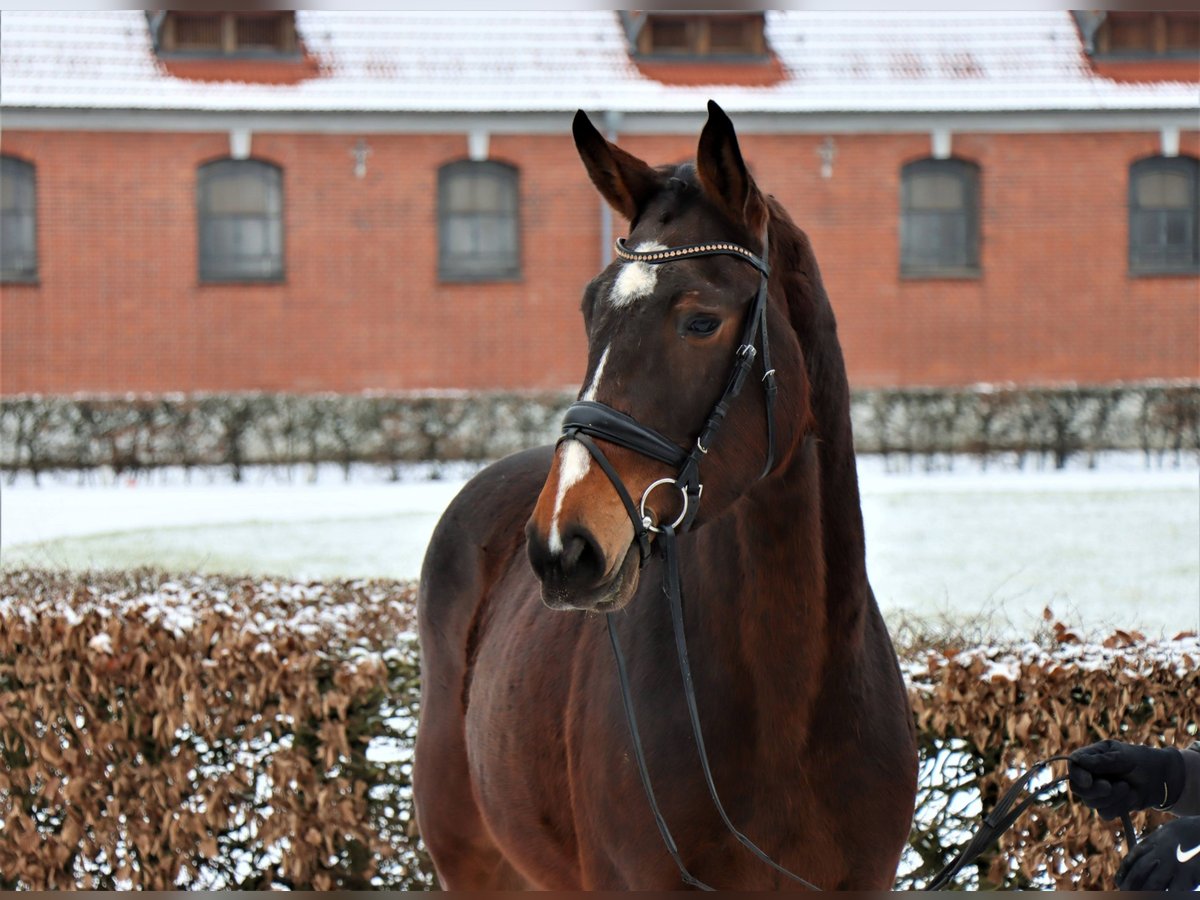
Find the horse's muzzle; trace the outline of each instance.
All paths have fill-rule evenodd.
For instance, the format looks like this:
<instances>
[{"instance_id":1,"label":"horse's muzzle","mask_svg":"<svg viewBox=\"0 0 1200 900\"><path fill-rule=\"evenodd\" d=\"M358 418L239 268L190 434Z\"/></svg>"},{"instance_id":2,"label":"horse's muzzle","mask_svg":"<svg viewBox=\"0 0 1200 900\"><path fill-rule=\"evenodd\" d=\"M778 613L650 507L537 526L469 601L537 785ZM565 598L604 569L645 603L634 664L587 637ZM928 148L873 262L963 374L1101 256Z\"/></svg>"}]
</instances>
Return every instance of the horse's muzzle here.
<instances>
[{"instance_id":1,"label":"horse's muzzle","mask_svg":"<svg viewBox=\"0 0 1200 900\"><path fill-rule=\"evenodd\" d=\"M639 557L636 547L630 546L622 559L610 568L599 543L586 529L578 526L564 529L560 543L554 546L540 534L532 518L526 527L528 556L534 572L541 584L543 603L551 609L608 612L620 609L632 598L638 583Z\"/></svg>"}]
</instances>

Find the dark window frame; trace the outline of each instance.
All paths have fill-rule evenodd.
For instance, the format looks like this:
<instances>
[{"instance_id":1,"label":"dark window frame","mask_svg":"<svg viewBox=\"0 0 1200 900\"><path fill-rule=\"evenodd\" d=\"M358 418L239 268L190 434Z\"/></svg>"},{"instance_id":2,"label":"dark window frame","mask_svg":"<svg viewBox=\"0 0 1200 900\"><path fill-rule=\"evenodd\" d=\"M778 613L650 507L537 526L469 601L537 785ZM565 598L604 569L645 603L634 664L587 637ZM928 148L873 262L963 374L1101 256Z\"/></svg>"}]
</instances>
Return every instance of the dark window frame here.
<instances>
[{"instance_id":1,"label":"dark window frame","mask_svg":"<svg viewBox=\"0 0 1200 900\"><path fill-rule=\"evenodd\" d=\"M1193 47L1171 48L1169 31L1173 20L1190 15L1200 15L1191 11L1173 10L1141 11L1136 10L1114 10L1104 13L1104 19L1097 28L1092 40L1092 58L1102 62L1147 61L1193 61L1197 51ZM1113 46L1113 31L1119 17L1128 21L1143 20L1149 32L1149 47L1133 49Z\"/></svg>"},{"instance_id":2,"label":"dark window frame","mask_svg":"<svg viewBox=\"0 0 1200 900\"><path fill-rule=\"evenodd\" d=\"M684 13L660 11L647 14L638 31L634 48L635 58L649 62L695 62L760 63L770 58L766 38L765 14L761 12L717 13L690 12ZM739 21L752 27L750 47L733 50L712 50L711 35L713 22L722 21ZM668 23L682 26L686 35L686 47L675 48L656 45L654 38L656 27Z\"/></svg>"},{"instance_id":3,"label":"dark window frame","mask_svg":"<svg viewBox=\"0 0 1200 900\"><path fill-rule=\"evenodd\" d=\"M438 221L438 276L440 281L450 283L513 282L522 280L522 245L520 171L516 166L496 160L458 160L442 165L438 171L437 217ZM450 229L453 221L474 219L478 225L479 218L510 219L512 251L505 259L489 263L485 256L457 252L451 245ZM511 210L450 210L449 194L453 180L462 176L472 177L485 176L495 178L500 187L511 198Z\"/></svg>"},{"instance_id":4,"label":"dark window frame","mask_svg":"<svg viewBox=\"0 0 1200 900\"><path fill-rule=\"evenodd\" d=\"M1189 156L1179 155L1174 157L1154 156L1140 159L1130 165L1128 180L1128 261L1130 273L1135 276L1190 275L1200 273L1200 160ZM1183 208L1163 207L1141 207L1138 201L1138 182L1141 177L1166 172L1184 174L1190 183L1191 205ZM1164 239L1169 217L1176 212L1185 234L1183 244L1191 255L1175 260L1168 258L1169 243ZM1151 246L1140 242L1138 236L1145 232L1145 223L1150 221L1153 216L1160 240Z\"/></svg>"},{"instance_id":5,"label":"dark window frame","mask_svg":"<svg viewBox=\"0 0 1200 900\"><path fill-rule=\"evenodd\" d=\"M297 61L303 57L295 24L295 12L290 10L214 12L172 10L165 13L155 33L156 52L162 58L172 60L216 59ZM206 47L180 47L177 32L180 17L210 17L216 20L221 36L220 46ZM242 46L238 37L238 25L253 20L278 19L280 34L279 46Z\"/></svg>"},{"instance_id":6,"label":"dark window frame","mask_svg":"<svg viewBox=\"0 0 1200 900\"><path fill-rule=\"evenodd\" d=\"M981 168L975 163L955 156L943 159L926 158L913 161L902 166L900 176L900 273L903 278L930 279L977 278L981 276ZM964 230L961 253L947 253L932 262L913 245L917 216L930 218L939 217L942 221L938 227L944 227L954 219L961 219ZM963 205L957 210L924 210L913 208L911 195L915 179L927 175L954 175L962 186Z\"/></svg>"},{"instance_id":7,"label":"dark window frame","mask_svg":"<svg viewBox=\"0 0 1200 900\"><path fill-rule=\"evenodd\" d=\"M284 174L282 167L262 159L234 159L229 157L210 161L198 167L196 185L197 243L197 269L199 284L224 284L237 283L280 284L286 280L286 248ZM269 249L260 259L274 259L270 271L262 275L239 270L226 259L223 264L214 258L219 255L212 246L211 229L214 223L222 219L229 221L238 220L243 226L260 219L269 235L272 220L277 216L278 250ZM254 170L267 176L267 189L276 191L275 212L268 208L262 214L240 213L233 214L213 213L209 208L208 188L227 173L238 174Z\"/></svg>"},{"instance_id":8,"label":"dark window frame","mask_svg":"<svg viewBox=\"0 0 1200 900\"><path fill-rule=\"evenodd\" d=\"M28 246L20 248L23 252L14 255L11 241L1 233L0 238L0 283L12 284L37 283L40 277L40 269L38 249L38 231L37 172L35 163L9 154L0 154L0 166L5 180L15 176L20 179L19 189L26 195L16 197L13 206L9 206L6 197L0 217L0 231L8 233L14 230L12 220L18 218L25 221L21 231L27 231Z\"/></svg>"}]
</instances>

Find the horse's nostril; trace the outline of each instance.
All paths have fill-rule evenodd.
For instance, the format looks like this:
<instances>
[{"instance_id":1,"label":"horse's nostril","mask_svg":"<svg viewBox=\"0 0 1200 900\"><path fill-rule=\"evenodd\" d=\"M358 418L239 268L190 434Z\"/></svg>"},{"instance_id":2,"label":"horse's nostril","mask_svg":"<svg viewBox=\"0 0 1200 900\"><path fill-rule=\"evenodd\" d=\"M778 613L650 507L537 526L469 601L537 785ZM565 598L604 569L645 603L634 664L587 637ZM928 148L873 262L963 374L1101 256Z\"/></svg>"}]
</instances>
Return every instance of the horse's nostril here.
<instances>
[{"instance_id":1,"label":"horse's nostril","mask_svg":"<svg viewBox=\"0 0 1200 900\"><path fill-rule=\"evenodd\" d=\"M560 565L564 572L568 572L575 568L578 563L588 551L588 544L585 539L577 535L568 540L561 555Z\"/></svg>"},{"instance_id":2,"label":"horse's nostril","mask_svg":"<svg viewBox=\"0 0 1200 900\"><path fill-rule=\"evenodd\" d=\"M561 535L561 548L552 547L550 542L541 539L534 528L528 530L528 548L530 562L538 578L544 582L551 582L565 588L571 587L580 588L593 586L605 573L604 556L599 544L589 531L578 526L565 528Z\"/></svg>"},{"instance_id":3,"label":"horse's nostril","mask_svg":"<svg viewBox=\"0 0 1200 900\"><path fill-rule=\"evenodd\" d=\"M563 536L563 550L560 561L560 570L567 579L579 583L591 583L600 577L605 570L603 554L597 542L589 531L578 528L571 528Z\"/></svg>"}]
</instances>

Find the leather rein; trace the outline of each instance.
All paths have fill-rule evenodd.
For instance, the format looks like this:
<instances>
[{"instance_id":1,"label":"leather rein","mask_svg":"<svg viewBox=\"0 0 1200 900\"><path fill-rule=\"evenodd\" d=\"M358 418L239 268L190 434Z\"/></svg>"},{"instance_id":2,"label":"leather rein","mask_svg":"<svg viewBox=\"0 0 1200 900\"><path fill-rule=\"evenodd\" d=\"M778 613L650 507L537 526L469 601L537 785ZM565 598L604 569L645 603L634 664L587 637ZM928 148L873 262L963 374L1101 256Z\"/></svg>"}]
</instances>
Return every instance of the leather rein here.
<instances>
[{"instance_id":1,"label":"leather rein","mask_svg":"<svg viewBox=\"0 0 1200 900\"><path fill-rule=\"evenodd\" d=\"M740 393L761 349L766 406L767 458L760 479L772 471L775 459L774 401L777 391L775 371L770 365L767 323L768 264L766 259L768 243L764 233L762 258L737 244L722 242L689 245L652 251L631 251L620 238L615 243L615 254L625 261L656 265L692 258L724 255L741 259L760 272L760 284L744 321L742 336L725 389L709 414L691 448L686 449L632 417L597 401L578 401L567 408L558 444L572 439L581 443L609 478L631 520L643 567L651 554L650 535L655 533L664 564L663 591L669 606L688 713L706 785L715 808L729 833L763 862L809 890L822 889L773 860L732 823L718 795L702 734L686 643L676 543L677 533L688 530L696 518L703 489L698 472L701 459L709 452L731 405ZM1030 805L1047 800L1046 795L1067 779L1050 781L1017 804L1017 799L1041 769L1066 757L1053 757L1036 764L1010 787L962 851L936 875L926 890L944 889L962 869L980 856ZM622 701L639 776L659 833L684 882L702 890L717 890L689 873L657 801L648 769L633 704L626 662L616 631L613 612L605 618L616 665ZM636 505L616 470L592 438L619 445L678 469L676 477L660 479L649 485ZM651 492L663 485L673 485L682 493L683 509L671 524L656 524L645 508ZM1136 843L1136 833L1127 815L1122 820L1128 845Z\"/></svg>"}]
</instances>

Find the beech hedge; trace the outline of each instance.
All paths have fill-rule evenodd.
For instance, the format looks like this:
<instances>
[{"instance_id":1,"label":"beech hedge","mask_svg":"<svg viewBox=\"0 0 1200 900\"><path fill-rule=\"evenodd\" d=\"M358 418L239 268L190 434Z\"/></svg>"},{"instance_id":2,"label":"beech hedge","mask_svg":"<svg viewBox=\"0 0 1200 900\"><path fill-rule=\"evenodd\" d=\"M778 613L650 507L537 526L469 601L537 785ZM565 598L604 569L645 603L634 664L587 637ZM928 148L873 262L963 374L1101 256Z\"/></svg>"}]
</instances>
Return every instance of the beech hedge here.
<instances>
[{"instance_id":1,"label":"beech hedge","mask_svg":"<svg viewBox=\"0 0 1200 900\"><path fill-rule=\"evenodd\" d=\"M0 573L0 888L291 889L426 889L435 879L415 827L409 783L420 682L412 584L383 581L294 582L141 572L83 574L22 570ZM898 887L918 887L952 855L1009 780L1034 761L1110 736L1153 744L1186 745L1200 726L1200 646L1194 634L1158 641L1122 631L1092 643L1063 626L1050 624L1030 643L986 645L949 636L899 635L922 751L917 817ZM1063 797L1031 812L959 884L965 888L1110 889L1124 841L1111 826Z\"/></svg>"}]
</instances>

